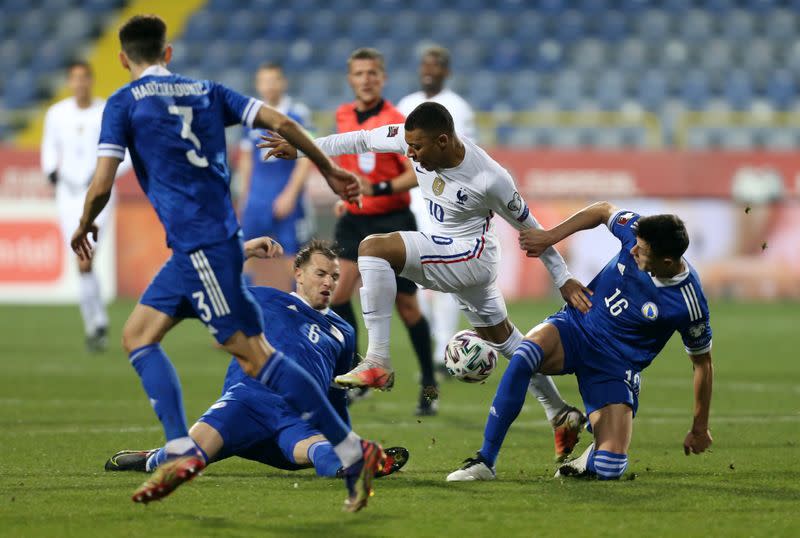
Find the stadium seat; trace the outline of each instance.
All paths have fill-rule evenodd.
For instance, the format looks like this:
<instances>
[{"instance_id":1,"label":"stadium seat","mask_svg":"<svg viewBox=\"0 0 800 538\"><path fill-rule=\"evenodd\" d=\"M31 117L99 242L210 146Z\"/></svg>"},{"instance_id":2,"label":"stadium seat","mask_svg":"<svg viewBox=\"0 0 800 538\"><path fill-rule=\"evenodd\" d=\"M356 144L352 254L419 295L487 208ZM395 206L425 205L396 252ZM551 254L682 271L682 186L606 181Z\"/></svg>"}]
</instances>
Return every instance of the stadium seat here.
<instances>
[{"instance_id":1,"label":"stadium seat","mask_svg":"<svg viewBox=\"0 0 800 538\"><path fill-rule=\"evenodd\" d=\"M785 110L790 108L796 100L797 92L797 87L795 77L787 70L778 70L773 73L769 79L766 86L766 95L773 107L779 110Z\"/></svg>"},{"instance_id":2,"label":"stadium seat","mask_svg":"<svg viewBox=\"0 0 800 538\"><path fill-rule=\"evenodd\" d=\"M572 110L577 109L584 96L584 82L581 76L577 72L569 70L564 70L556 75L551 91L551 96L561 109Z\"/></svg>"},{"instance_id":3,"label":"stadium seat","mask_svg":"<svg viewBox=\"0 0 800 538\"><path fill-rule=\"evenodd\" d=\"M628 21L624 14L619 11L613 10L609 10L603 13L597 15L593 19L594 35L608 42L615 42L624 39L628 34Z\"/></svg>"},{"instance_id":4,"label":"stadium seat","mask_svg":"<svg viewBox=\"0 0 800 538\"><path fill-rule=\"evenodd\" d=\"M725 17L725 22L722 27L725 37L733 41L743 42L752 38L754 31L754 16L749 12L742 10L734 10Z\"/></svg>"},{"instance_id":5,"label":"stadium seat","mask_svg":"<svg viewBox=\"0 0 800 538\"><path fill-rule=\"evenodd\" d=\"M608 70L601 73L598 78L593 79L594 86L593 93L593 98L600 108L606 110L617 110L621 107L626 95L626 85L624 76L618 71Z\"/></svg>"},{"instance_id":6,"label":"stadium seat","mask_svg":"<svg viewBox=\"0 0 800 538\"><path fill-rule=\"evenodd\" d=\"M744 150L751 149L756 146L755 141L755 131L747 128L731 128L729 127L721 131L720 147L723 149L732 150Z\"/></svg>"},{"instance_id":7,"label":"stadium seat","mask_svg":"<svg viewBox=\"0 0 800 538\"><path fill-rule=\"evenodd\" d=\"M493 70L501 72L508 72L518 70L523 67L521 64L521 52L519 44L516 40L504 39L499 41L489 57L489 67Z\"/></svg>"},{"instance_id":8,"label":"stadium seat","mask_svg":"<svg viewBox=\"0 0 800 538\"><path fill-rule=\"evenodd\" d=\"M533 108L538 101L540 90L540 80L536 73L532 71L524 71L514 75L511 81L509 91L509 103L512 108L516 110L523 110Z\"/></svg>"},{"instance_id":9,"label":"stadium seat","mask_svg":"<svg viewBox=\"0 0 800 538\"><path fill-rule=\"evenodd\" d=\"M684 39L698 47L712 37L712 23L711 16L707 13L698 9L692 9L686 14L680 27L680 31Z\"/></svg>"},{"instance_id":10,"label":"stadium seat","mask_svg":"<svg viewBox=\"0 0 800 538\"><path fill-rule=\"evenodd\" d=\"M529 10L513 16L513 20L510 23L512 29L513 37L519 40L523 45L534 44L538 43L546 34L543 18L538 12Z\"/></svg>"},{"instance_id":11,"label":"stadium seat","mask_svg":"<svg viewBox=\"0 0 800 538\"><path fill-rule=\"evenodd\" d=\"M583 39L570 49L568 56L569 64L574 68L585 73L594 73L608 69L607 54L607 45L598 39Z\"/></svg>"},{"instance_id":12,"label":"stadium seat","mask_svg":"<svg viewBox=\"0 0 800 538\"><path fill-rule=\"evenodd\" d=\"M564 43L570 43L576 41L582 37L584 32L584 18L583 14L576 10L568 10L559 16L558 20L555 26L555 30L553 34L555 38Z\"/></svg>"},{"instance_id":13,"label":"stadium seat","mask_svg":"<svg viewBox=\"0 0 800 538\"><path fill-rule=\"evenodd\" d=\"M659 70L648 70L639 80L636 96L639 102L644 109L651 111L659 111L668 97L668 84L663 72Z\"/></svg>"},{"instance_id":14,"label":"stadium seat","mask_svg":"<svg viewBox=\"0 0 800 538\"><path fill-rule=\"evenodd\" d=\"M265 32L265 36L271 39L291 39L296 37L296 16L294 12L288 9L282 9L271 14L268 18L267 27Z\"/></svg>"},{"instance_id":15,"label":"stadium seat","mask_svg":"<svg viewBox=\"0 0 800 538\"><path fill-rule=\"evenodd\" d=\"M695 110L699 110L705 107L709 100L711 95L710 84L708 77L704 71L697 70L693 70L686 75L683 81L680 94L686 106L690 109Z\"/></svg>"},{"instance_id":16,"label":"stadium seat","mask_svg":"<svg viewBox=\"0 0 800 538\"><path fill-rule=\"evenodd\" d=\"M750 108L753 97L753 93L752 82L748 73L743 70L733 70L726 78L724 86L724 94L729 105L735 110L745 110Z\"/></svg>"},{"instance_id":17,"label":"stadium seat","mask_svg":"<svg viewBox=\"0 0 800 538\"><path fill-rule=\"evenodd\" d=\"M622 70L634 72L639 72L645 67L646 61L646 48L643 42L638 39L626 39L617 49L616 63Z\"/></svg>"},{"instance_id":18,"label":"stadium seat","mask_svg":"<svg viewBox=\"0 0 800 538\"><path fill-rule=\"evenodd\" d=\"M664 11L657 9L650 9L637 17L636 30L639 38L650 43L663 43L667 38L670 30L669 26L670 18Z\"/></svg>"},{"instance_id":19,"label":"stadium seat","mask_svg":"<svg viewBox=\"0 0 800 538\"><path fill-rule=\"evenodd\" d=\"M536 58L533 67L541 72L551 72L561 68L563 61L563 48L558 42L551 40L545 40L538 45Z\"/></svg>"},{"instance_id":20,"label":"stadium seat","mask_svg":"<svg viewBox=\"0 0 800 538\"><path fill-rule=\"evenodd\" d=\"M337 14L333 10L325 9L315 13L311 13L304 17L304 23L306 27L305 37L313 42L318 43L319 46L324 48L327 43L336 38L341 36Z\"/></svg>"},{"instance_id":21,"label":"stadium seat","mask_svg":"<svg viewBox=\"0 0 800 538\"><path fill-rule=\"evenodd\" d=\"M800 140L797 135L797 130L792 128L771 128L764 131L762 140L765 148L770 150L785 151L796 151L800 144Z\"/></svg>"}]
</instances>

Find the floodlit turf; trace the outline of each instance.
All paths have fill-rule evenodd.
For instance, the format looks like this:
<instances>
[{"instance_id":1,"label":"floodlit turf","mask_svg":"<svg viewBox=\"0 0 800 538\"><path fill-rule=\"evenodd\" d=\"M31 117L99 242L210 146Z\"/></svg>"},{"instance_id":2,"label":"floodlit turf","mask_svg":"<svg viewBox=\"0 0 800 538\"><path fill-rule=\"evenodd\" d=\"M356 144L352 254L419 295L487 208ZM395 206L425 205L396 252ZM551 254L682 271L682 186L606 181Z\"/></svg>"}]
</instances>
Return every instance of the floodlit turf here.
<instances>
[{"instance_id":1,"label":"floodlit turf","mask_svg":"<svg viewBox=\"0 0 800 538\"><path fill-rule=\"evenodd\" d=\"M0 307L0 536L331 536L364 537L391 536L797 536L800 519L799 439L800 411L800 305L712 304L716 377L712 410L713 453L685 458L680 444L692 418L691 366L676 338L643 375L640 414L636 420L628 473L621 482L608 483L553 480L551 433L537 404L530 401L511 431L499 461L498 480L491 483L445 484L444 477L479 447L486 412L500 374L496 372L485 385L443 384L440 417L419 419L412 415L417 395L415 362L404 330L395 328L393 350L398 376L395 390L358 403L352 410L357 431L387 444L409 447L411 459L404 473L377 481L377 493L366 510L354 515L340 512L346 491L340 481L317 479L311 471L291 473L236 459L213 465L199 479L183 487L166 500L146 507L132 503L129 497L144 475L103 472L105 458L122 448L151 448L161 443L162 433L133 371L118 344L121 324L133 304L121 301L112 307L112 350L105 355L88 356L84 352L77 308ZM188 418L198 417L216 397L227 365L226 357L212 348L210 337L197 322L185 322L164 343L182 378ZM553 304L513 306L512 319L527 328L555 308ZM579 402L574 378L561 378L559 386L571 402Z\"/></svg>"}]
</instances>

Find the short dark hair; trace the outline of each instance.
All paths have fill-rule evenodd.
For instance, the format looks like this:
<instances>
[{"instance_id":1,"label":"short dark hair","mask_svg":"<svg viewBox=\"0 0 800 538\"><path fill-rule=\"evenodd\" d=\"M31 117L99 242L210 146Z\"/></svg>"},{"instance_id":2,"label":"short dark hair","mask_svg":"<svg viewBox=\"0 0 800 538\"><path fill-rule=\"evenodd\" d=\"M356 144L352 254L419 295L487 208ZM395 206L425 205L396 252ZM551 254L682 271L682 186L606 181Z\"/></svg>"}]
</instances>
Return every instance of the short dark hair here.
<instances>
[{"instance_id":1,"label":"short dark hair","mask_svg":"<svg viewBox=\"0 0 800 538\"><path fill-rule=\"evenodd\" d=\"M677 260L681 258L689 246L689 239L687 231L683 222L678 216L669 214L659 214L640 218L637 223L636 235L647 243L655 256Z\"/></svg>"},{"instance_id":2,"label":"short dark hair","mask_svg":"<svg viewBox=\"0 0 800 538\"><path fill-rule=\"evenodd\" d=\"M422 52L421 58L432 57L442 68L449 69L450 65L450 53L448 49L439 45L432 45L425 48Z\"/></svg>"},{"instance_id":3,"label":"short dark hair","mask_svg":"<svg viewBox=\"0 0 800 538\"><path fill-rule=\"evenodd\" d=\"M159 17L155 15L137 15L132 17L122 25L119 31L119 38L122 49L133 63L156 62L163 57L166 45L166 23Z\"/></svg>"},{"instance_id":4,"label":"short dark hair","mask_svg":"<svg viewBox=\"0 0 800 538\"><path fill-rule=\"evenodd\" d=\"M452 116L446 108L440 104L429 101L423 103L418 106L407 116L404 126L406 131L417 129L421 129L427 133L439 135L442 134L454 135L454 124Z\"/></svg>"},{"instance_id":5,"label":"short dark hair","mask_svg":"<svg viewBox=\"0 0 800 538\"><path fill-rule=\"evenodd\" d=\"M375 48L365 47L361 47L352 52L348 59L348 70L354 60L373 60L377 62L381 70L385 72L385 63L383 54Z\"/></svg>"},{"instance_id":6,"label":"short dark hair","mask_svg":"<svg viewBox=\"0 0 800 538\"><path fill-rule=\"evenodd\" d=\"M73 69L80 68L84 69L88 72L90 76L93 76L93 70L89 62L81 59L82 60L75 60L71 61L67 64L66 71L67 75L71 73Z\"/></svg>"},{"instance_id":7,"label":"short dark hair","mask_svg":"<svg viewBox=\"0 0 800 538\"><path fill-rule=\"evenodd\" d=\"M283 75L283 69L282 65L276 62L265 62L258 65L257 72L264 70L275 70L280 71Z\"/></svg>"},{"instance_id":8,"label":"short dark hair","mask_svg":"<svg viewBox=\"0 0 800 538\"><path fill-rule=\"evenodd\" d=\"M334 260L338 258L338 255L333 245L328 241L317 239L313 239L298 251L294 260L294 269L305 267L310 262L312 255L316 253L321 254L330 260Z\"/></svg>"}]
</instances>

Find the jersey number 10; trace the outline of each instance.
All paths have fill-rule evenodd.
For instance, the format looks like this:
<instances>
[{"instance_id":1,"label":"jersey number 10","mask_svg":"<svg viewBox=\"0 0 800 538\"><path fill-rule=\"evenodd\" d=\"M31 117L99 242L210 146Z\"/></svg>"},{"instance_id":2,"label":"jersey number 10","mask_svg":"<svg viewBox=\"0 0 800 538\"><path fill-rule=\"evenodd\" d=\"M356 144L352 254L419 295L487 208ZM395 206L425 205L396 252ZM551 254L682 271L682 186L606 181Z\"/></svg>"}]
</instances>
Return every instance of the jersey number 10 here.
<instances>
[{"instance_id":1,"label":"jersey number 10","mask_svg":"<svg viewBox=\"0 0 800 538\"><path fill-rule=\"evenodd\" d=\"M169 113L180 116L182 120L181 138L188 140L196 147L187 151L186 154L187 159L193 166L204 168L210 166L207 158L198 154L198 152L201 148L201 144L195 133L192 132L191 125L193 118L193 111L191 107L187 107L171 105L168 108Z\"/></svg>"}]
</instances>

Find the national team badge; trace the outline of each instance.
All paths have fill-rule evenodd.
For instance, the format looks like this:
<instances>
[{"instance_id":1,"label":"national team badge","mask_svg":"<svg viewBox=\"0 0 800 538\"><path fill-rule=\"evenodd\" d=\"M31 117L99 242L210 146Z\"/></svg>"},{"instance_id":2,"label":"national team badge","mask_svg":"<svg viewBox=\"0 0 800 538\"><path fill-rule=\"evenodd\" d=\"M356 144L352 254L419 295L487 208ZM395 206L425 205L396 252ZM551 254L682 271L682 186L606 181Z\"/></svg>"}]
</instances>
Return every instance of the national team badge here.
<instances>
[{"instance_id":1,"label":"national team badge","mask_svg":"<svg viewBox=\"0 0 800 538\"><path fill-rule=\"evenodd\" d=\"M445 184L444 180L437 176L434 180L432 186L433 191L436 196L440 196L444 192Z\"/></svg>"},{"instance_id":2,"label":"national team badge","mask_svg":"<svg viewBox=\"0 0 800 538\"><path fill-rule=\"evenodd\" d=\"M456 195L457 199L457 203L460 205L465 205L467 200L468 200L468 194L459 189Z\"/></svg>"},{"instance_id":3,"label":"national team badge","mask_svg":"<svg viewBox=\"0 0 800 538\"><path fill-rule=\"evenodd\" d=\"M519 211L522 207L522 201L520 196L518 192L515 192L511 201L508 202L507 206L509 210L515 212Z\"/></svg>"},{"instance_id":4,"label":"national team badge","mask_svg":"<svg viewBox=\"0 0 800 538\"><path fill-rule=\"evenodd\" d=\"M641 310L644 317L652 321L653 320L657 319L658 315L658 309L656 305L652 302L648 302L643 305Z\"/></svg>"}]
</instances>

